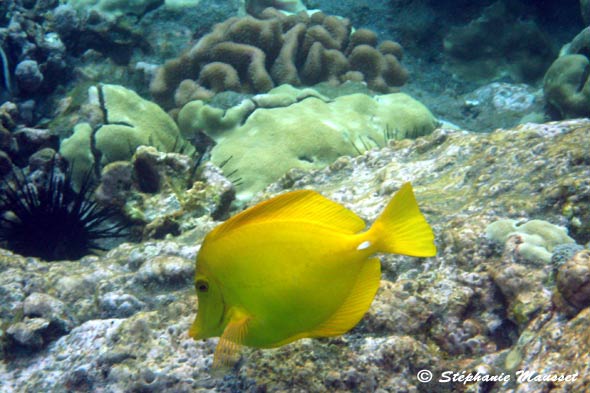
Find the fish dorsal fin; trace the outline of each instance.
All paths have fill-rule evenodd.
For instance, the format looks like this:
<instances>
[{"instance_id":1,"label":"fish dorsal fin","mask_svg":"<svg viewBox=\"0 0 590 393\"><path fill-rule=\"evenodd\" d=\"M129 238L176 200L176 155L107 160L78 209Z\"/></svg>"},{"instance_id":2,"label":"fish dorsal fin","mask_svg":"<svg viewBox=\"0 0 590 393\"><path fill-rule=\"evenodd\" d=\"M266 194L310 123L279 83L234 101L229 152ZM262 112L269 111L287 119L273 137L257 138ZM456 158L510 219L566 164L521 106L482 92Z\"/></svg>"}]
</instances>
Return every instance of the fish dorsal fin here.
<instances>
[{"instance_id":1,"label":"fish dorsal fin","mask_svg":"<svg viewBox=\"0 0 590 393\"><path fill-rule=\"evenodd\" d=\"M220 237L242 226L254 223L259 223L267 221L312 223L335 229L341 232L350 233L356 233L364 229L366 225L364 221L354 213L339 204L324 197L320 194L311 190L298 190L277 196L254 206L234 216L216 228L210 233L210 237Z\"/></svg>"},{"instance_id":2,"label":"fish dorsal fin","mask_svg":"<svg viewBox=\"0 0 590 393\"><path fill-rule=\"evenodd\" d=\"M329 319L322 323L306 335L308 337L325 337L341 335L353 328L362 318L369 308L379 287L381 275L380 268L380 260L377 258L371 258L364 262L360 271L356 282L349 294L340 307Z\"/></svg>"},{"instance_id":3,"label":"fish dorsal fin","mask_svg":"<svg viewBox=\"0 0 590 393\"><path fill-rule=\"evenodd\" d=\"M248 316L240 312L234 314L234 316L227 325L217 344L214 356L213 369L228 368L234 364L236 356L241 346L248 331L248 323L250 319Z\"/></svg>"}]
</instances>

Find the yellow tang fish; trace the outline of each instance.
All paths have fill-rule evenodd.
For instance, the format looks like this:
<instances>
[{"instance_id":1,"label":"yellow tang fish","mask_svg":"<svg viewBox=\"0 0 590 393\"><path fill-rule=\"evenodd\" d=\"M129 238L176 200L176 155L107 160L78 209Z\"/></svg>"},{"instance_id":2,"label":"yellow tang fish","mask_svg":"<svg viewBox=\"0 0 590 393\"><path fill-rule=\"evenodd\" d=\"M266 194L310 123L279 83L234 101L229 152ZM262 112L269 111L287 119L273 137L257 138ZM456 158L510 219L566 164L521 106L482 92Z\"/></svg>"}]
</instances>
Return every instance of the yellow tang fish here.
<instances>
[{"instance_id":1,"label":"yellow tang fish","mask_svg":"<svg viewBox=\"0 0 590 393\"><path fill-rule=\"evenodd\" d=\"M433 231L419 210L410 183L405 183L368 230L364 221L350 210L310 190L293 191L267 200L236 215L210 232L205 238L197 258L195 281L198 298L198 314L188 333L196 340L220 336L214 359L214 366L228 363L240 345L262 348L277 347L305 337L326 337L344 334L358 323L370 306L380 283L380 260L371 256L380 252L426 257L434 256L436 252Z\"/></svg>"}]
</instances>

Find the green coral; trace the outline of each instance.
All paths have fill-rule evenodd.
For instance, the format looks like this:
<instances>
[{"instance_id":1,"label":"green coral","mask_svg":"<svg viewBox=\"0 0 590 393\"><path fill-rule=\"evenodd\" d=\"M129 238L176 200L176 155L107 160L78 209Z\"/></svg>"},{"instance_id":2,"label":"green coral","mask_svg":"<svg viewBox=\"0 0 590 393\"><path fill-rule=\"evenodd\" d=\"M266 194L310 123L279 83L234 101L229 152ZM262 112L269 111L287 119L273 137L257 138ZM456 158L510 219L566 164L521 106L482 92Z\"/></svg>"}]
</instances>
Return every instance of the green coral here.
<instances>
[{"instance_id":1,"label":"green coral","mask_svg":"<svg viewBox=\"0 0 590 393\"><path fill-rule=\"evenodd\" d=\"M222 108L212 102L210 103L200 100L192 101L183 106L178 115L178 125L183 135L190 137L201 131L205 131L210 136L232 129L243 123L248 116L257 108L268 108L285 107L310 97L315 97L327 102L329 99L319 93L315 90L310 88L299 89L287 84L285 84L272 89L268 93L256 95L249 99L244 99L232 106ZM215 98L221 97L228 92L217 94Z\"/></svg>"},{"instance_id":2,"label":"green coral","mask_svg":"<svg viewBox=\"0 0 590 393\"><path fill-rule=\"evenodd\" d=\"M83 178L95 165L95 159L91 149L91 140L93 131L91 126L87 123L80 123L75 126L73 134L68 138L64 139L61 143L60 148L60 153L73 165L72 178L72 184L79 186L82 182Z\"/></svg>"},{"instance_id":3,"label":"green coral","mask_svg":"<svg viewBox=\"0 0 590 393\"><path fill-rule=\"evenodd\" d=\"M354 156L374 147L384 146L388 139L399 139L424 135L433 131L437 123L432 114L419 102L402 93L372 97L362 94L355 94L339 97L329 102L313 96L284 107L256 109L242 125L220 132L218 127L203 130L217 142L211 153L212 161L218 165L222 165L226 174L234 173L233 178L237 182L238 199L246 200L293 168L312 169L322 168L344 155ZM203 123L202 111L191 112L189 106L181 112L182 123L188 123L192 115L192 123ZM191 133L190 129L184 128L184 132Z\"/></svg>"},{"instance_id":4,"label":"green coral","mask_svg":"<svg viewBox=\"0 0 590 393\"><path fill-rule=\"evenodd\" d=\"M78 180L92 167L98 165L102 167L114 161L127 161L132 157L138 147L143 145L155 147L158 151L167 152L183 150L190 154L194 149L185 143L175 122L157 105L142 98L133 91L118 85L100 85L90 91L91 101L98 103L104 116L103 125L93 130L89 124L81 123L75 127L72 136L62 141L60 148L61 154L69 161L74 163L73 177Z\"/></svg>"},{"instance_id":5,"label":"green coral","mask_svg":"<svg viewBox=\"0 0 590 393\"><path fill-rule=\"evenodd\" d=\"M254 110L255 106L253 102L249 100L245 100L241 103L224 111L223 109L211 106L200 100L196 100L186 104L179 113L178 118L178 124L184 135L194 135L197 131L206 130L209 135L215 134L219 132L234 128L242 122L246 116Z\"/></svg>"},{"instance_id":6,"label":"green coral","mask_svg":"<svg viewBox=\"0 0 590 393\"><path fill-rule=\"evenodd\" d=\"M180 132L173 120L156 104L143 99L133 91L117 85L102 85L102 93L104 100L104 108L106 112L106 124L99 128L95 135L96 147L102 154L102 163L130 159L139 145L155 146L158 150L166 152L173 151L181 140Z\"/></svg>"},{"instance_id":7,"label":"green coral","mask_svg":"<svg viewBox=\"0 0 590 393\"><path fill-rule=\"evenodd\" d=\"M252 99L256 104L257 107L265 108L282 107L290 105L310 97L315 97L323 100L324 101L329 101L329 98L322 94L315 88L297 88L288 84L283 84L275 88L271 89L268 93L256 95ZM340 85L335 89L342 93L344 85ZM338 94L342 96L346 94Z\"/></svg>"}]
</instances>

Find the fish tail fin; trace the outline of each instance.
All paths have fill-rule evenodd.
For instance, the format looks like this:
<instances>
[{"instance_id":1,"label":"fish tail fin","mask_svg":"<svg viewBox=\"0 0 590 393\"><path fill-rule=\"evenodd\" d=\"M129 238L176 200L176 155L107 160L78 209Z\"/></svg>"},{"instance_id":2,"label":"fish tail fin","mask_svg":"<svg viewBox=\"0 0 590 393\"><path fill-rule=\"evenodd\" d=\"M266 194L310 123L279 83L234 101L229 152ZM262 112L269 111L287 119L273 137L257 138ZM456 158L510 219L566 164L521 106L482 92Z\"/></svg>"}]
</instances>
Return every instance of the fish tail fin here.
<instances>
[{"instance_id":1,"label":"fish tail fin","mask_svg":"<svg viewBox=\"0 0 590 393\"><path fill-rule=\"evenodd\" d=\"M374 242L374 249L379 252L393 253L419 257L430 257L436 255L436 247L434 243L434 235L432 229L420 211L410 183L404 183L388 204L382 213L376 220L369 231L369 236Z\"/></svg>"}]
</instances>

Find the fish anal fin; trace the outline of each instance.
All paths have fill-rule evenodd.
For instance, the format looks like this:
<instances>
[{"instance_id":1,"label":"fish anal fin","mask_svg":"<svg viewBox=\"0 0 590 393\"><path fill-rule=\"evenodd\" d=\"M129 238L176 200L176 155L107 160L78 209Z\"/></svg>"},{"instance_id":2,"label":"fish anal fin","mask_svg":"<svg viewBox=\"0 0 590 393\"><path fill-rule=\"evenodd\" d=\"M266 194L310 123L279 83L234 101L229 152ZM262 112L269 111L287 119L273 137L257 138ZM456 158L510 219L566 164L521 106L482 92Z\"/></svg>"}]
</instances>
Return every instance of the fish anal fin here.
<instances>
[{"instance_id":1,"label":"fish anal fin","mask_svg":"<svg viewBox=\"0 0 590 393\"><path fill-rule=\"evenodd\" d=\"M250 319L247 315L242 314L233 318L227 325L223 333L220 338L215 351L213 365L213 369L228 368L234 365L238 361L239 350L243 343L248 330L248 323Z\"/></svg>"},{"instance_id":2,"label":"fish anal fin","mask_svg":"<svg viewBox=\"0 0 590 393\"><path fill-rule=\"evenodd\" d=\"M342 305L330 318L311 331L307 336L310 337L323 337L336 336L345 333L354 327L362 318L369 308L374 298L379 286L381 277L380 262L379 258L370 258L363 263L357 280L354 286Z\"/></svg>"},{"instance_id":3,"label":"fish anal fin","mask_svg":"<svg viewBox=\"0 0 590 393\"><path fill-rule=\"evenodd\" d=\"M209 236L214 237L220 237L242 226L254 223L259 223L271 221L276 222L296 222L317 224L322 226L336 229L340 232L356 233L364 229L366 225L364 221L354 213L341 205L326 198L317 192L310 190L298 190L277 196L254 206L234 216L213 230Z\"/></svg>"}]
</instances>

